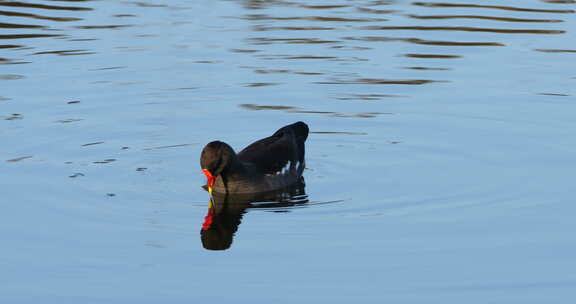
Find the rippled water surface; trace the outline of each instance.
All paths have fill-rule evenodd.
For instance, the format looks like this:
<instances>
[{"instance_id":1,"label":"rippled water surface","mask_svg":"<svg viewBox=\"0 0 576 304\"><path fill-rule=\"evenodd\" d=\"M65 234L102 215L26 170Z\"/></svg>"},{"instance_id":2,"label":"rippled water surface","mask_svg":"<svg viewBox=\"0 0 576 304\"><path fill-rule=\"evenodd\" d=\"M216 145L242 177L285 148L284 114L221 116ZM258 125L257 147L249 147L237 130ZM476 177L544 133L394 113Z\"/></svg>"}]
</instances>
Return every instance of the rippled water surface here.
<instances>
[{"instance_id":1,"label":"rippled water surface","mask_svg":"<svg viewBox=\"0 0 576 304\"><path fill-rule=\"evenodd\" d=\"M576 21L574 0L434 1L179 1L14 1L0 1L0 185L2 193L0 300L4 303L190 303L201 301L259 303L567 303L576 296L576 255L573 182L576 158ZM209 140L224 140L238 150L284 125L300 120L310 124L304 187L287 195L241 199L209 209L199 166L199 152ZM214 230L201 230L210 220Z\"/></svg>"}]
</instances>

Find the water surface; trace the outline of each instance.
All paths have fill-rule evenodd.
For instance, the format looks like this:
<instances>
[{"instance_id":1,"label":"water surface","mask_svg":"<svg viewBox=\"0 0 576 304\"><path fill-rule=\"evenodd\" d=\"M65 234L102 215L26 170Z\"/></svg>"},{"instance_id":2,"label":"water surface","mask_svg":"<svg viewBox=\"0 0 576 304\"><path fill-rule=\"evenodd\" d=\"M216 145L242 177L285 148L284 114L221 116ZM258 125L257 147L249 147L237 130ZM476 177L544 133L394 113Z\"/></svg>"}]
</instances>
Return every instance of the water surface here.
<instances>
[{"instance_id":1,"label":"water surface","mask_svg":"<svg viewBox=\"0 0 576 304\"><path fill-rule=\"evenodd\" d=\"M137 303L214 301L372 303L524 303L565 302L573 297L576 284L572 181L575 159L575 1L317 1L43 1L0 1L0 163L3 215L0 300L7 303ZM218 138L238 149L298 119L308 123L312 131L307 144L306 197L294 204L263 202L234 209L232 240L227 250L206 250L200 233L209 207L198 159L203 145Z\"/></svg>"}]
</instances>

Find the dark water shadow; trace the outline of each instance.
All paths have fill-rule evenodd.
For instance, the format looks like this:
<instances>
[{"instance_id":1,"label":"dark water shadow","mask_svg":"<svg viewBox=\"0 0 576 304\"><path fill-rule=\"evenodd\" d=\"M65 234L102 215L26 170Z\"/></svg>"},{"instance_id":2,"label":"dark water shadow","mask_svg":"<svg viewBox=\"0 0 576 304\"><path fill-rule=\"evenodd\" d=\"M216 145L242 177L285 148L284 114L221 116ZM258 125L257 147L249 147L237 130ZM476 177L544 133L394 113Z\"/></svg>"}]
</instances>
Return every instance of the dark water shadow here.
<instances>
[{"instance_id":1,"label":"dark water shadow","mask_svg":"<svg viewBox=\"0 0 576 304\"><path fill-rule=\"evenodd\" d=\"M294 185L277 191L253 194L229 194L213 193L213 199L209 204L208 213L201 228L201 241L204 248L208 250L226 250L230 248L233 242L234 237L242 221L244 214L250 209L263 209L273 212L290 212L291 208L304 206L309 202L308 197L305 192L305 184L303 178L300 182Z\"/></svg>"},{"instance_id":2,"label":"dark water shadow","mask_svg":"<svg viewBox=\"0 0 576 304\"><path fill-rule=\"evenodd\" d=\"M52 5L36 3L32 3L19 1L0 1L0 6L9 7L29 8L38 9L50 10L79 11L88 11L93 9L88 7L83 7L64 5ZM83 1L73 1L76 2L85 2Z\"/></svg>"},{"instance_id":3,"label":"dark water shadow","mask_svg":"<svg viewBox=\"0 0 576 304\"><path fill-rule=\"evenodd\" d=\"M496 16L474 15L407 15L409 18L427 20L435 20L458 19L473 19L486 20L508 22L535 23L554 23L563 22L563 20L555 19L544 19L522 18L502 17Z\"/></svg>"},{"instance_id":4,"label":"dark water shadow","mask_svg":"<svg viewBox=\"0 0 576 304\"><path fill-rule=\"evenodd\" d=\"M291 113L306 114L314 114L327 115L332 117L347 118L353 117L356 118L374 118L380 115L390 115L393 113L377 112L372 112L350 113L344 113L329 111L325 111L305 110L295 107L290 106L272 105L241 104L238 106L244 109L256 111L267 110L276 110L283 111Z\"/></svg>"},{"instance_id":5,"label":"dark water shadow","mask_svg":"<svg viewBox=\"0 0 576 304\"><path fill-rule=\"evenodd\" d=\"M410 43L420 45L446 46L475 46L473 47L482 46L505 46L505 44L497 42L470 42L448 41L440 41L428 40L417 38L403 38L397 37L375 36L368 36L366 37L345 37L342 39L349 40L359 41L374 42L397 42L397 41Z\"/></svg>"},{"instance_id":6,"label":"dark water shadow","mask_svg":"<svg viewBox=\"0 0 576 304\"><path fill-rule=\"evenodd\" d=\"M38 14L19 12L12 11L0 10L0 16L18 17L35 19L42 20L47 20L61 22L77 21L82 20L81 18L71 17L59 17L42 15Z\"/></svg>"},{"instance_id":7,"label":"dark water shadow","mask_svg":"<svg viewBox=\"0 0 576 304\"><path fill-rule=\"evenodd\" d=\"M498 33L503 34L563 34L567 32L563 30L530 29L515 29L493 28L470 27L464 26L366 26L359 28L365 30L397 30L420 31L453 31L476 32Z\"/></svg>"},{"instance_id":8,"label":"dark water shadow","mask_svg":"<svg viewBox=\"0 0 576 304\"><path fill-rule=\"evenodd\" d=\"M576 49L534 49L534 51L548 53L576 53Z\"/></svg>"},{"instance_id":9,"label":"dark water shadow","mask_svg":"<svg viewBox=\"0 0 576 304\"><path fill-rule=\"evenodd\" d=\"M285 16L281 17L262 14L249 14L240 18L242 19L255 21L271 21L269 20L278 21L307 21L330 22L378 22L387 21L387 19L381 18L357 18L343 17L321 16Z\"/></svg>"},{"instance_id":10,"label":"dark water shadow","mask_svg":"<svg viewBox=\"0 0 576 304\"><path fill-rule=\"evenodd\" d=\"M412 5L428 7L443 8L476 8L491 9L509 11L525 12L538 13L574 13L574 10L554 9L544 9L530 8L511 6L487 5L476 4L454 3L423 2L413 2Z\"/></svg>"}]
</instances>

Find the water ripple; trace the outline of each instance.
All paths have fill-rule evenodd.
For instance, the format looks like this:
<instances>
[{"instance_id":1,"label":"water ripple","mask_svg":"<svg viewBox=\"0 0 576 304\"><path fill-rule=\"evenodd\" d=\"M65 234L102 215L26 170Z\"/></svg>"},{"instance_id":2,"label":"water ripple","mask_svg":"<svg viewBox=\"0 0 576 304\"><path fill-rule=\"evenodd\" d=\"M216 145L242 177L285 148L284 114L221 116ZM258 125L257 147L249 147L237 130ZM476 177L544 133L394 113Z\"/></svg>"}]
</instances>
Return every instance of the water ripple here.
<instances>
[{"instance_id":1,"label":"water ripple","mask_svg":"<svg viewBox=\"0 0 576 304\"><path fill-rule=\"evenodd\" d=\"M373 9L369 8L359 7L357 10L364 13L379 14L391 14L396 12L398 11L392 10L387 10Z\"/></svg>"},{"instance_id":2,"label":"water ripple","mask_svg":"<svg viewBox=\"0 0 576 304\"><path fill-rule=\"evenodd\" d=\"M459 58L463 57L459 55L455 55L435 54L423 54L408 53L402 55L406 57L416 58L435 59L453 59Z\"/></svg>"},{"instance_id":3,"label":"water ripple","mask_svg":"<svg viewBox=\"0 0 576 304\"><path fill-rule=\"evenodd\" d=\"M1 23L0 21L0 28L17 29L42 29L46 28L45 26L37 25L18 24L10 23Z\"/></svg>"},{"instance_id":4,"label":"water ripple","mask_svg":"<svg viewBox=\"0 0 576 304\"><path fill-rule=\"evenodd\" d=\"M348 80L336 80L332 81L314 82L317 84L336 84L340 85L347 84L358 84L379 85L421 85L440 82L447 82L447 81L419 79L402 80L398 79L386 79L364 78L358 78L360 79Z\"/></svg>"},{"instance_id":5,"label":"water ripple","mask_svg":"<svg viewBox=\"0 0 576 304\"><path fill-rule=\"evenodd\" d=\"M20 39L39 38L43 38L58 37L62 37L65 35L53 34L11 34L13 35L7 34L9 35L0 35L0 39Z\"/></svg>"},{"instance_id":6,"label":"water ripple","mask_svg":"<svg viewBox=\"0 0 576 304\"><path fill-rule=\"evenodd\" d=\"M411 43L425 45L448 46L505 46L505 44L496 42L467 42L445 41L437 41L427 40L416 38L402 38L394 37L371 36L367 37L346 37L342 39L351 40L363 41L376 42L393 42L398 41Z\"/></svg>"},{"instance_id":7,"label":"water ripple","mask_svg":"<svg viewBox=\"0 0 576 304\"><path fill-rule=\"evenodd\" d=\"M251 20L265 20L288 21L308 21L331 22L378 22L385 21L388 19L380 18L351 18L337 17L315 16L302 16L282 17L278 17L261 14L251 14L249 15L245 15L242 19Z\"/></svg>"},{"instance_id":8,"label":"water ripple","mask_svg":"<svg viewBox=\"0 0 576 304\"><path fill-rule=\"evenodd\" d=\"M332 27L328 27L308 26L254 26L253 29L255 31L319 31L334 30L337 28Z\"/></svg>"},{"instance_id":9,"label":"water ripple","mask_svg":"<svg viewBox=\"0 0 576 304\"><path fill-rule=\"evenodd\" d=\"M412 4L417 6L434 7L441 7L445 8L447 7L470 8L482 8L513 11L525 12L548 13L574 13L574 10L569 10L547 9L541 9L527 8L508 6L487 5L469 4L447 3L418 2L413 2Z\"/></svg>"},{"instance_id":10,"label":"water ripple","mask_svg":"<svg viewBox=\"0 0 576 304\"><path fill-rule=\"evenodd\" d=\"M360 29L369 30L404 30L427 31L455 31L478 32L489 32L493 33L516 34L562 34L566 32L563 30L555 30L533 29L512 29L490 28L471 27L459 26L365 26Z\"/></svg>"},{"instance_id":11,"label":"water ripple","mask_svg":"<svg viewBox=\"0 0 576 304\"><path fill-rule=\"evenodd\" d=\"M278 43L293 44L331 44L340 43L340 41L332 40L324 40L316 38L275 38L259 37L254 38L250 38L245 40L254 45L262 45Z\"/></svg>"},{"instance_id":12,"label":"water ripple","mask_svg":"<svg viewBox=\"0 0 576 304\"><path fill-rule=\"evenodd\" d=\"M8 44L4 45L0 45L0 49L18 48L22 48L24 46L20 45L13 45Z\"/></svg>"},{"instance_id":13,"label":"water ripple","mask_svg":"<svg viewBox=\"0 0 576 304\"><path fill-rule=\"evenodd\" d=\"M307 5L299 4L298 7L312 9L327 9L342 8L346 8L351 6L349 5Z\"/></svg>"},{"instance_id":14,"label":"water ripple","mask_svg":"<svg viewBox=\"0 0 576 304\"><path fill-rule=\"evenodd\" d=\"M8 2L0 2L0 6L15 7L33 8L40 9L58 10L77 11L85 11L92 10L92 8L87 7L65 6L61 6L41 4L34 3L16 2L10 2L6 1Z\"/></svg>"},{"instance_id":15,"label":"water ripple","mask_svg":"<svg viewBox=\"0 0 576 304\"><path fill-rule=\"evenodd\" d=\"M0 10L0 15L12 17L19 17L30 18L34 19L47 20L61 22L77 21L82 20L81 18L71 17L57 17L47 16L29 13L6 11Z\"/></svg>"},{"instance_id":16,"label":"water ripple","mask_svg":"<svg viewBox=\"0 0 576 304\"><path fill-rule=\"evenodd\" d=\"M393 113L373 112L349 113L345 113L329 111L304 110L298 107L275 105L267 105L245 104L241 104L238 106L244 109L256 111L267 110L272 110L283 111L291 113L306 114L318 114L327 115L332 117L345 118L373 118L385 114L389 115Z\"/></svg>"},{"instance_id":17,"label":"water ripple","mask_svg":"<svg viewBox=\"0 0 576 304\"><path fill-rule=\"evenodd\" d=\"M16 80L25 78L25 76L16 74L0 74L0 80Z\"/></svg>"},{"instance_id":18,"label":"water ripple","mask_svg":"<svg viewBox=\"0 0 576 304\"><path fill-rule=\"evenodd\" d=\"M430 20L456 19L474 19L487 20L509 22L536 23L554 23L563 22L563 20L553 19L535 19L523 18L501 17L494 16L472 15L407 15L407 17L415 19Z\"/></svg>"},{"instance_id":19,"label":"water ripple","mask_svg":"<svg viewBox=\"0 0 576 304\"><path fill-rule=\"evenodd\" d=\"M77 26L74 28L83 29L117 29L121 28L130 27L134 25L130 25L122 24L120 25L93 25Z\"/></svg>"},{"instance_id":20,"label":"water ripple","mask_svg":"<svg viewBox=\"0 0 576 304\"><path fill-rule=\"evenodd\" d=\"M342 57L334 56L312 55L257 55L256 57L267 60L322 60L335 61L352 62L369 61L366 59L355 57Z\"/></svg>"},{"instance_id":21,"label":"water ripple","mask_svg":"<svg viewBox=\"0 0 576 304\"><path fill-rule=\"evenodd\" d=\"M82 49L77 49L75 50L69 50L49 51L34 52L33 55L40 55L51 54L63 56L80 55L84 55L95 54L95 52L92 52L88 50Z\"/></svg>"},{"instance_id":22,"label":"water ripple","mask_svg":"<svg viewBox=\"0 0 576 304\"><path fill-rule=\"evenodd\" d=\"M576 49L534 49L534 51L549 53L576 53Z\"/></svg>"},{"instance_id":23,"label":"water ripple","mask_svg":"<svg viewBox=\"0 0 576 304\"><path fill-rule=\"evenodd\" d=\"M576 0L540 0L547 3L558 4L576 4Z\"/></svg>"}]
</instances>

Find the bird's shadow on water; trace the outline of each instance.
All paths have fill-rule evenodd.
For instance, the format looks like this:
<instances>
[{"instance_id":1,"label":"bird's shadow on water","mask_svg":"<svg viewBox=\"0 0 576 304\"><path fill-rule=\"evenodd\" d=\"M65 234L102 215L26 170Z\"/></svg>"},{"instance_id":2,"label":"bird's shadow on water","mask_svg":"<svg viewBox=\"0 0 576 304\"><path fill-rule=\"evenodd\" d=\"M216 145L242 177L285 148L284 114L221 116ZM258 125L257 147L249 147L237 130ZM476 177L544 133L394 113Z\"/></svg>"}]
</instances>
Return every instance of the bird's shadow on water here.
<instances>
[{"instance_id":1,"label":"bird's shadow on water","mask_svg":"<svg viewBox=\"0 0 576 304\"><path fill-rule=\"evenodd\" d=\"M208 212L201 227L201 241L204 248L208 250L226 250L230 248L243 216L249 209L263 209L274 212L288 212L290 208L304 206L309 203L308 197L305 192L305 184L303 178L299 182L289 187L275 191L251 194L232 194L214 193L211 201L209 204Z\"/></svg>"}]
</instances>

